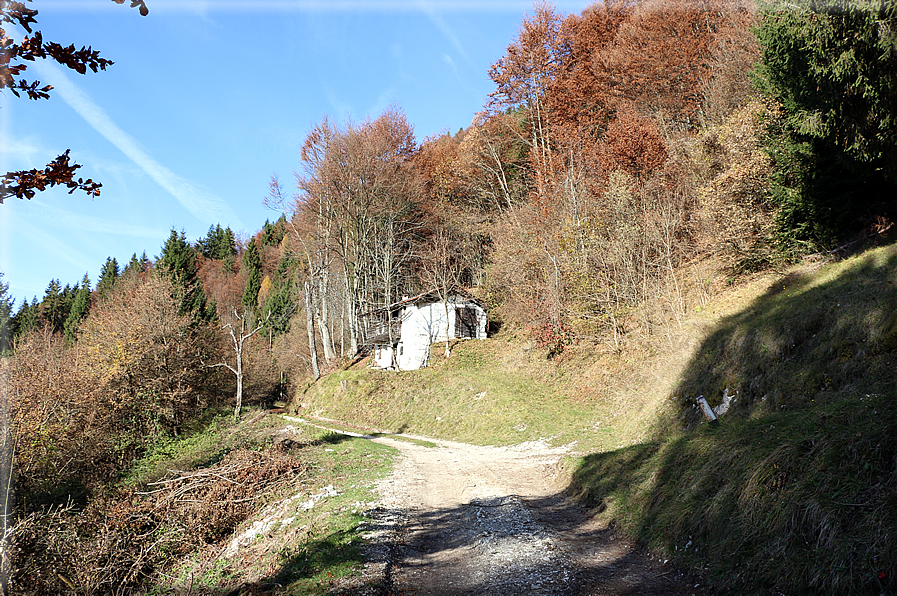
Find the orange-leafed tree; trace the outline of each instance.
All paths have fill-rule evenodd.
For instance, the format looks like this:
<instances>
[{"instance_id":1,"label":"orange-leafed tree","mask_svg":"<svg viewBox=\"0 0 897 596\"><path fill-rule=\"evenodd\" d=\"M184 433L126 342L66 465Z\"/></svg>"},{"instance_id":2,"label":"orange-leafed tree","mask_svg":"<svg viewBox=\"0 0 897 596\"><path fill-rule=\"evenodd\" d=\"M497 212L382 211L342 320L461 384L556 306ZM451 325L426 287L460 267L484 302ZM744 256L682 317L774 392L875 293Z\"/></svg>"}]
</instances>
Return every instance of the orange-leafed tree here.
<instances>
[{"instance_id":1,"label":"orange-leafed tree","mask_svg":"<svg viewBox=\"0 0 897 596\"><path fill-rule=\"evenodd\" d=\"M622 170L636 177L643 177L664 164L668 154L664 139L655 121L649 117L639 116L632 108L622 108L617 113L615 118L608 127L605 139L604 171Z\"/></svg>"},{"instance_id":2,"label":"orange-leafed tree","mask_svg":"<svg viewBox=\"0 0 897 596\"><path fill-rule=\"evenodd\" d=\"M505 55L490 67L489 75L497 87L489 96L487 108L494 113L512 112L525 121L524 133L519 138L529 147L536 197L539 201L545 200L552 175L551 114L545 100L549 90L561 73L569 48L562 30L562 19L558 12L546 0L536 4L534 13L524 18L516 41L509 45Z\"/></svg>"},{"instance_id":3,"label":"orange-leafed tree","mask_svg":"<svg viewBox=\"0 0 897 596\"><path fill-rule=\"evenodd\" d=\"M303 173L297 174L298 193L294 219L309 233L299 235L297 244L305 246L311 276L317 287L308 288L316 310L320 312L325 298L321 290L330 287L329 276L336 272L342 280L341 310L345 315L351 355L357 353L360 329L358 315L366 310L390 304L406 290L416 231L420 229L417 212L421 189L411 161L417 149L413 129L400 109L393 107L374 119L337 127L326 120L314 128L302 148ZM321 319L319 329L326 324Z\"/></svg>"},{"instance_id":4,"label":"orange-leafed tree","mask_svg":"<svg viewBox=\"0 0 897 596\"><path fill-rule=\"evenodd\" d=\"M711 72L711 58L717 33L727 25L730 12L745 10L738 3L727 0L642 0L634 5L631 15L619 26L613 41L593 55L592 66L597 81L607 94L623 103L632 104L640 111L651 113L679 127L691 128L699 122L704 89Z\"/></svg>"},{"instance_id":5,"label":"orange-leafed tree","mask_svg":"<svg viewBox=\"0 0 897 596\"><path fill-rule=\"evenodd\" d=\"M562 21L560 33L565 50L561 55L562 62L561 67L549 86L545 102L554 124L555 135L566 136L576 135L590 139L599 138L612 116L615 99L597 75L592 66L593 58L612 42L618 31L632 12L632 5L624 2L611 1L590 6L579 15L569 15Z\"/></svg>"}]
</instances>

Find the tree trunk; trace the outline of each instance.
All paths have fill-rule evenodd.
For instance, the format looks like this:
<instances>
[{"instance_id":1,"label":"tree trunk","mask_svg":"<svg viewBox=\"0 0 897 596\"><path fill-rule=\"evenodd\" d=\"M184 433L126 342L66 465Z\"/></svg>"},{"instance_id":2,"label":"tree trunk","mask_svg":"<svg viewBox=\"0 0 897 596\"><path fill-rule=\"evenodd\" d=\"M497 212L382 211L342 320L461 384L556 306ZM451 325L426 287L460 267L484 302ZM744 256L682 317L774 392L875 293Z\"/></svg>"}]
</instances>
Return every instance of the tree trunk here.
<instances>
[{"instance_id":1,"label":"tree trunk","mask_svg":"<svg viewBox=\"0 0 897 596\"><path fill-rule=\"evenodd\" d=\"M445 357L447 360L450 356L450 341L449 333L450 325L449 316L448 295L448 291L446 288L443 302L445 311L445 328L446 334L445 353Z\"/></svg>"},{"instance_id":2,"label":"tree trunk","mask_svg":"<svg viewBox=\"0 0 897 596\"><path fill-rule=\"evenodd\" d=\"M312 294L310 282L305 281L305 296L306 316L307 330L308 334L311 363L314 380L317 381L320 377L320 372L317 358L315 337L314 324L314 318L312 310Z\"/></svg>"},{"instance_id":3,"label":"tree trunk","mask_svg":"<svg viewBox=\"0 0 897 596\"><path fill-rule=\"evenodd\" d=\"M333 343L330 331L329 308L327 293L329 276L325 268L318 277L318 296L320 304L320 309L318 309L318 317L319 331L321 335L323 351L325 360L329 362L335 359Z\"/></svg>"},{"instance_id":4,"label":"tree trunk","mask_svg":"<svg viewBox=\"0 0 897 596\"><path fill-rule=\"evenodd\" d=\"M243 374L239 371L236 376L237 381L236 402L234 417L235 421L239 420L242 405L243 387ZM241 359L238 355L237 362L238 370L241 371L242 368L241 363Z\"/></svg>"},{"instance_id":5,"label":"tree trunk","mask_svg":"<svg viewBox=\"0 0 897 596\"><path fill-rule=\"evenodd\" d=\"M347 271L346 277L347 303L350 347L351 355L354 356L358 353L359 348L358 343L358 329L356 287L356 283L353 279L351 282Z\"/></svg>"}]
</instances>

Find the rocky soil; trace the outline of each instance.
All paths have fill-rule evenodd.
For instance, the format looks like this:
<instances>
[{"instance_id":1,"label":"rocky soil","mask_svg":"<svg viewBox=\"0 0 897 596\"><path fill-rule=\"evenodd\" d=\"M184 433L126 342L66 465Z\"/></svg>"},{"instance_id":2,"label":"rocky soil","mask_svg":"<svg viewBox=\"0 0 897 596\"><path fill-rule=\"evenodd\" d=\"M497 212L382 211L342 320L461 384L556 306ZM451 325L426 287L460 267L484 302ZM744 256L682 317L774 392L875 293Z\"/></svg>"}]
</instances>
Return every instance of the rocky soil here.
<instances>
[{"instance_id":1,"label":"rocky soil","mask_svg":"<svg viewBox=\"0 0 897 596\"><path fill-rule=\"evenodd\" d=\"M537 442L508 447L483 447L424 438L430 445L380 436L369 439L393 446L402 452L392 475L380 482L381 504L371 511L367 530L370 543L370 561L363 577L337 588L337 594L450 595L701 595L706 593L701 580L639 550L564 495L564 479L559 463L566 450Z\"/></svg>"}]
</instances>

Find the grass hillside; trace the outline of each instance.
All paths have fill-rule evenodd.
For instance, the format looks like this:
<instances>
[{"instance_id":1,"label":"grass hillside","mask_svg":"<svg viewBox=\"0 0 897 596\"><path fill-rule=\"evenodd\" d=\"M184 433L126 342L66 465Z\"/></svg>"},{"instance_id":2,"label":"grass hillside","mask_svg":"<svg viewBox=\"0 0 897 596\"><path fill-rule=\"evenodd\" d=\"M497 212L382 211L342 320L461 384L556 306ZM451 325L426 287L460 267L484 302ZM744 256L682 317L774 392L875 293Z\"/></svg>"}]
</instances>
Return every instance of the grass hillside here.
<instances>
[{"instance_id":1,"label":"grass hillside","mask_svg":"<svg viewBox=\"0 0 897 596\"><path fill-rule=\"evenodd\" d=\"M873 249L836 263L798 266L785 274L765 274L724 288L692 307L692 318L659 334L630 340L620 352L582 345L552 362L521 338L510 336L458 344L449 360L438 359L430 369L402 373L371 371L361 366L330 375L297 395L293 406L297 411L393 432L412 432L485 444L504 444L541 439L557 444L573 443L584 456L573 463L570 489L643 544L705 571L712 585L733 593L881 594L897 592L897 539L897 408L897 245ZM718 406L725 395L734 396L718 427L706 426L693 403L699 394Z\"/></svg>"},{"instance_id":2,"label":"grass hillside","mask_svg":"<svg viewBox=\"0 0 897 596\"><path fill-rule=\"evenodd\" d=\"M738 593L885 594L897 592L897 539L897 407L897 247L889 245L813 271L799 269L775 281L744 308L717 321L682 372L671 395L677 407L655 440L614 451L589 455L580 462L572 481L577 490L645 543L675 553L708 571L714 583ZM702 423L693 398L702 394L716 406L726 391L736 396L717 429Z\"/></svg>"}]
</instances>

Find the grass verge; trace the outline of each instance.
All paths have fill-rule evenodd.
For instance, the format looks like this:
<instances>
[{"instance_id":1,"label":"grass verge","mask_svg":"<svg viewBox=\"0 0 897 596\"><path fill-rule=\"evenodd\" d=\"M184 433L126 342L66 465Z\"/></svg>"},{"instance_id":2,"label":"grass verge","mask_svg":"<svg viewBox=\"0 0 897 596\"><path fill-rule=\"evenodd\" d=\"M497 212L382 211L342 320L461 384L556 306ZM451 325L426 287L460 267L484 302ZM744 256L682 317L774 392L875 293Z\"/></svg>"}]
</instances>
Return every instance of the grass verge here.
<instances>
[{"instance_id":1,"label":"grass verge","mask_svg":"<svg viewBox=\"0 0 897 596\"><path fill-rule=\"evenodd\" d=\"M571 488L626 531L646 544L708 573L709 579L720 591L741 594L897 594L897 411L897 247L890 245L811 272L799 270L777 281L741 311L721 319L696 350L668 398L668 413L651 441L584 457L573 474ZM717 429L703 423L693 403L702 394L714 405L721 405L724 394L736 396Z\"/></svg>"},{"instance_id":2,"label":"grass verge","mask_svg":"<svg viewBox=\"0 0 897 596\"><path fill-rule=\"evenodd\" d=\"M433 347L433 365L422 370L397 372L357 368L335 372L323 378L294 399L291 408L297 414L340 420L390 433L409 433L485 445L506 445L541 439L549 440L554 444L566 444L577 441L584 447L610 434L609 428L597 428L595 417L606 409L592 401L577 399L559 367L546 364L544 354L513 341L494 340L472 341L457 343L449 360L441 358L441 348Z\"/></svg>"}]
</instances>

